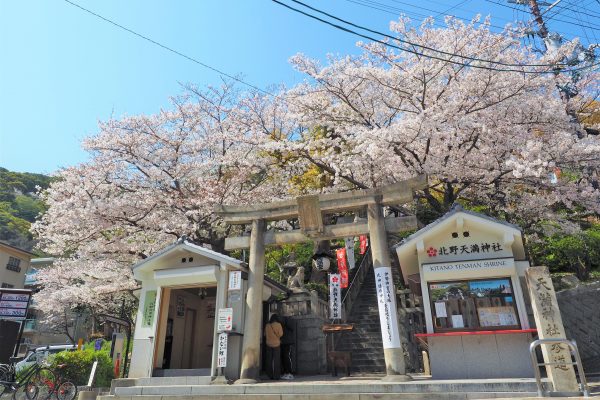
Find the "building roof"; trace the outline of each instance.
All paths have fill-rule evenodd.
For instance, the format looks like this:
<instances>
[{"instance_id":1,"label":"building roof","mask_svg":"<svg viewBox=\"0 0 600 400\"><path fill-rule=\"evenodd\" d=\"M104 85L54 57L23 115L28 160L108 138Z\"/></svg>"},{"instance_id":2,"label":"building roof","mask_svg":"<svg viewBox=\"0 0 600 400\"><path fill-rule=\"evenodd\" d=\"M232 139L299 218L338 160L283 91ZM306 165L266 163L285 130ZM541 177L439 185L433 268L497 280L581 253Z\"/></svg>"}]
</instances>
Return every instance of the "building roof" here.
<instances>
[{"instance_id":1,"label":"building roof","mask_svg":"<svg viewBox=\"0 0 600 400\"><path fill-rule=\"evenodd\" d=\"M21 253L29 257L30 258L35 256L35 254L28 251L9 244L5 242L1 241L0 242L0 247L4 247Z\"/></svg>"},{"instance_id":2,"label":"building roof","mask_svg":"<svg viewBox=\"0 0 600 400\"><path fill-rule=\"evenodd\" d=\"M408 282L410 276L419 272L419 258L425 254L425 243L445 231L459 227L466 223L472 228L477 227L482 231L493 232L497 235L501 235L503 241L510 251L515 260L525 260L526 256L521 229L516 225L503 221L495 219L483 214L463 209L460 205L456 204L443 216L404 239L394 246L405 282ZM455 261L456 256L446 256L446 261ZM465 254L466 260L472 257Z\"/></svg>"},{"instance_id":3,"label":"building roof","mask_svg":"<svg viewBox=\"0 0 600 400\"><path fill-rule=\"evenodd\" d=\"M516 230L519 234L522 232L519 226L501 220L495 219L484 214L464 209L459 203L455 203L448 212L441 217L404 239L393 247L395 248L402 247L413 241L423 236L432 230L457 214L461 213L485 220L492 223L501 225Z\"/></svg>"},{"instance_id":4,"label":"building roof","mask_svg":"<svg viewBox=\"0 0 600 400\"><path fill-rule=\"evenodd\" d=\"M172 244L162 249L156 253L132 266L132 270L134 271L145 265L159 260L160 258L169 256L173 253L181 250L185 250L225 264L247 273L248 272L248 268L244 262L240 260L231 257L191 242L184 235ZM264 284L283 293L289 293L289 289L285 286L265 275L264 278Z\"/></svg>"},{"instance_id":5,"label":"building roof","mask_svg":"<svg viewBox=\"0 0 600 400\"><path fill-rule=\"evenodd\" d=\"M223 254L201 246L193 243L184 235L172 244L162 249L156 253L132 266L132 270L135 270L142 266L179 250L187 250L193 253L198 254L216 261L222 262L228 265L236 267L239 267L244 263L241 261Z\"/></svg>"}]
</instances>

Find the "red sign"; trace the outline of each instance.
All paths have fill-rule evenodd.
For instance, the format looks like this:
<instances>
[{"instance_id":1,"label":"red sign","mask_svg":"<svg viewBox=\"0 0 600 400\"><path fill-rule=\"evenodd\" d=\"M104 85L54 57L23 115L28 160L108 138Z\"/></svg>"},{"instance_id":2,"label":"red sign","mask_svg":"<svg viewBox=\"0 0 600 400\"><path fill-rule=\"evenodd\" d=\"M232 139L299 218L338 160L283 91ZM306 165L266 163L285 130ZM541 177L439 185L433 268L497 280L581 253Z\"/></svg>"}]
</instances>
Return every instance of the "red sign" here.
<instances>
[{"instance_id":1,"label":"red sign","mask_svg":"<svg viewBox=\"0 0 600 400\"><path fill-rule=\"evenodd\" d=\"M360 246L360 254L362 255L366 253L368 244L368 240L366 235L361 235L359 236Z\"/></svg>"},{"instance_id":2,"label":"red sign","mask_svg":"<svg viewBox=\"0 0 600 400\"><path fill-rule=\"evenodd\" d=\"M340 275L341 280L340 285L341 288L347 288L349 279L348 272L348 267L346 261L346 247L337 250L336 252L338 271Z\"/></svg>"}]
</instances>

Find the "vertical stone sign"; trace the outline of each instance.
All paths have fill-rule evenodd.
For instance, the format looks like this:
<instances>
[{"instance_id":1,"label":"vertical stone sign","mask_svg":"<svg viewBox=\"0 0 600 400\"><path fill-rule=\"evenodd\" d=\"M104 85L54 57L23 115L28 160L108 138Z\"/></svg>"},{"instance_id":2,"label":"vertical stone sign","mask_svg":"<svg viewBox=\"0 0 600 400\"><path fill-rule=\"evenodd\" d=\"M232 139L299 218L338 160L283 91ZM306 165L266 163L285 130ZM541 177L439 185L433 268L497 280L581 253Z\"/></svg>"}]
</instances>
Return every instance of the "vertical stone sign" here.
<instances>
[{"instance_id":1,"label":"vertical stone sign","mask_svg":"<svg viewBox=\"0 0 600 400\"><path fill-rule=\"evenodd\" d=\"M547 267L530 267L526 272L526 276L539 339L560 338L566 338L565 330L562 321L553 284ZM578 392L579 388L573 366L569 346L558 343L554 344L542 345L542 351L545 362L557 363L564 362L569 364L546 365L547 374L553 384L555 391L564 392Z\"/></svg>"}]
</instances>

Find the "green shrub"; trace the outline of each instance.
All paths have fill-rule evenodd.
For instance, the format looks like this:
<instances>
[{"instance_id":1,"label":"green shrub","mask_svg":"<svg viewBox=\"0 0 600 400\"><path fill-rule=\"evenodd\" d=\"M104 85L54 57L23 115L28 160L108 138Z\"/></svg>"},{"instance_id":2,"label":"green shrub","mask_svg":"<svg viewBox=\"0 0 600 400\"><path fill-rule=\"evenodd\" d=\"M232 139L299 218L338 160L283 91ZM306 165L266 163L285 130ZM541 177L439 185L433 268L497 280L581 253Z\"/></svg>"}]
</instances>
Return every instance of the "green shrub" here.
<instances>
[{"instance_id":1,"label":"green shrub","mask_svg":"<svg viewBox=\"0 0 600 400\"><path fill-rule=\"evenodd\" d=\"M548 266L552 272L570 272L575 273L580 280L586 280L596 275L594 272L600 269L600 225L595 225L590 228L573 234L564 234L560 233L544 238L542 242L531 246L531 251L537 264Z\"/></svg>"},{"instance_id":2,"label":"green shrub","mask_svg":"<svg viewBox=\"0 0 600 400\"><path fill-rule=\"evenodd\" d=\"M51 368L56 369L56 365L65 364L67 366L58 371L64 380L69 380L79 386L87 385L89 377L94 361L98 360L93 386L98 387L109 387L114 375L112 360L106 351L94 351L93 346L88 346L87 350L75 351L66 351L58 353L51 358Z\"/></svg>"}]
</instances>

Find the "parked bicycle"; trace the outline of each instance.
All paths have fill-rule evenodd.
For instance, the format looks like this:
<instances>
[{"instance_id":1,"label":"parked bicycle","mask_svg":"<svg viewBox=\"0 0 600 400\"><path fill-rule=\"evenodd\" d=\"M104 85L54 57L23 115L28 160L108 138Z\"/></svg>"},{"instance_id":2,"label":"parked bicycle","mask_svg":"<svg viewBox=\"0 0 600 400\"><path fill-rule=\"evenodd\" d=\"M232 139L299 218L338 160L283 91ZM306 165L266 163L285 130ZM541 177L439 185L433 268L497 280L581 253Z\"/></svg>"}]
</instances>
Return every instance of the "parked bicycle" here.
<instances>
[{"instance_id":1,"label":"parked bicycle","mask_svg":"<svg viewBox=\"0 0 600 400\"><path fill-rule=\"evenodd\" d=\"M56 381L56 385L53 391L57 399L58 400L74 400L77 395L78 390L76 385L72 382L67 380L63 380L61 372L68 364L61 364L56 366L58 376Z\"/></svg>"},{"instance_id":2,"label":"parked bicycle","mask_svg":"<svg viewBox=\"0 0 600 400\"><path fill-rule=\"evenodd\" d=\"M12 393L13 400L46 400L51 397L56 386L56 377L53 371L45 366L39 364L35 364L24 370L17 373L15 366L19 358L11 357L10 364L0 364L0 398Z\"/></svg>"}]
</instances>

